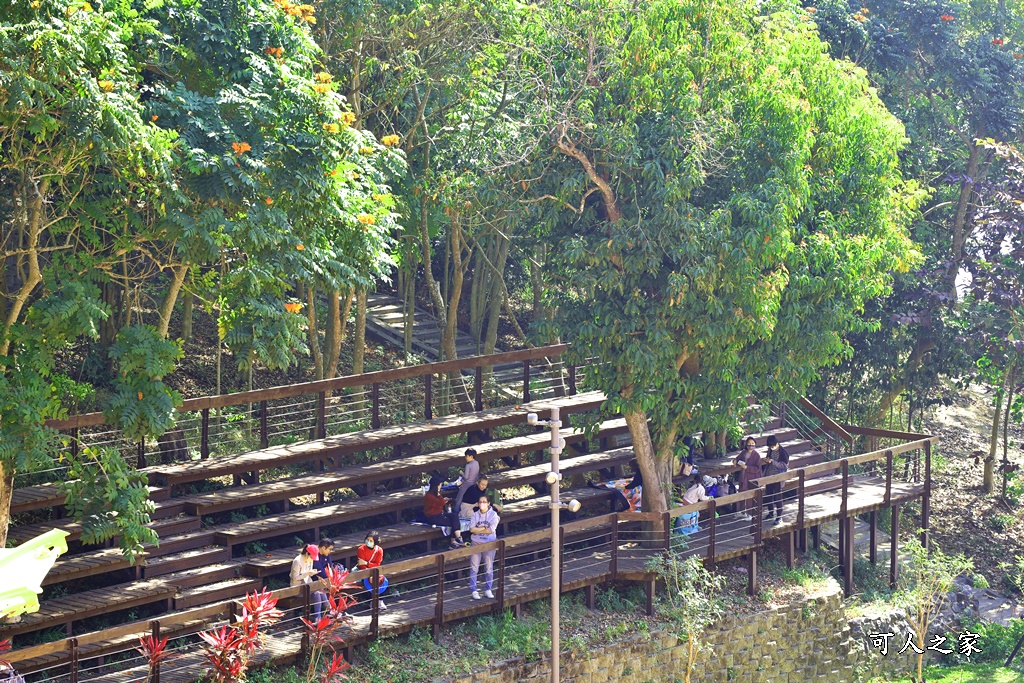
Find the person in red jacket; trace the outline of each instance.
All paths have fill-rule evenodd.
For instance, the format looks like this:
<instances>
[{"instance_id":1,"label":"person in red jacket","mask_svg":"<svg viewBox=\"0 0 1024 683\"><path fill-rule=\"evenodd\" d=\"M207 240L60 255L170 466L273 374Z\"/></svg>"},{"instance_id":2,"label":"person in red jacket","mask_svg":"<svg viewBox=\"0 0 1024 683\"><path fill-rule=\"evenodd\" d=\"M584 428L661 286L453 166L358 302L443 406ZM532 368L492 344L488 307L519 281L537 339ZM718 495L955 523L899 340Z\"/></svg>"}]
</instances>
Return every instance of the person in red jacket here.
<instances>
[{"instance_id":1,"label":"person in red jacket","mask_svg":"<svg viewBox=\"0 0 1024 683\"><path fill-rule=\"evenodd\" d=\"M380 539L378 531L368 531L365 537L364 542L357 550L357 570L364 570L378 568L383 562L383 549L380 544ZM387 578L382 575L379 578L379 587L376 592L378 596L384 593L387 589L389 584ZM363 580L363 586L372 593L373 589L372 581L368 578ZM388 609L383 600L379 600L379 609Z\"/></svg>"},{"instance_id":2,"label":"person in red jacket","mask_svg":"<svg viewBox=\"0 0 1024 683\"><path fill-rule=\"evenodd\" d=\"M444 512L449 500L440 494L440 487L442 482L440 478L435 477L430 480L429 488L424 497L423 508L423 521L432 525L450 528L449 536L451 549L464 546L458 515L454 512Z\"/></svg>"}]
</instances>

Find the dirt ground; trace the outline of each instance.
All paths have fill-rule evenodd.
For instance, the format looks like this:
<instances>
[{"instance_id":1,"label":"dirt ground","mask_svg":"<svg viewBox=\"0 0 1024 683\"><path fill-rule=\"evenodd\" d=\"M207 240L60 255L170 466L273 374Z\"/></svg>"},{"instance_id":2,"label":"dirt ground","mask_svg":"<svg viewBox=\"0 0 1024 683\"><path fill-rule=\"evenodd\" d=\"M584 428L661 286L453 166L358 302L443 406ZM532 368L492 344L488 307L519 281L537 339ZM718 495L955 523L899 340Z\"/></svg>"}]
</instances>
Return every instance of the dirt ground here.
<instances>
[{"instance_id":1,"label":"dirt ground","mask_svg":"<svg viewBox=\"0 0 1024 683\"><path fill-rule=\"evenodd\" d=\"M940 437L938 467L934 473L935 489L932 498L933 541L946 552L961 552L974 560L976 571L985 576L995 590L1007 589L1004 581L1005 573L999 565L1024 554L1024 514L1020 508L1009 507L998 495L987 495L982 492L983 459L988 452L993 407L990 391L980 386L972 386L947 407L938 407L926 422L930 432ZM1011 424L1009 458L1024 465L1021 446L1024 441L1024 426ZM996 471L997 493L1001 486L1001 473ZM1002 459L1002 445L1000 441L996 462ZM978 451L982 451L981 459L974 456Z\"/></svg>"}]
</instances>

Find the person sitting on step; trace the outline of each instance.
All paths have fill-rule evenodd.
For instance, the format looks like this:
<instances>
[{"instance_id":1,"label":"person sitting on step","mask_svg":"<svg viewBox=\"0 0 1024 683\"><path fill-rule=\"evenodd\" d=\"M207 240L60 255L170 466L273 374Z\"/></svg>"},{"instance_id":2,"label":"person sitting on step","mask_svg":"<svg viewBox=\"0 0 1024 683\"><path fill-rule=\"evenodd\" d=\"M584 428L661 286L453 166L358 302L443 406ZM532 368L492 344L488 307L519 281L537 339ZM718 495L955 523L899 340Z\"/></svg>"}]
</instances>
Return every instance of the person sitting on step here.
<instances>
[{"instance_id":1,"label":"person sitting on step","mask_svg":"<svg viewBox=\"0 0 1024 683\"><path fill-rule=\"evenodd\" d=\"M382 564L384 553L380 541L380 537L378 531L368 531L364 539L364 543L357 549L357 570L375 569ZM389 585L388 579L381 574L378 580L377 595L379 596L386 591ZM365 578L362 585L372 593L374 588L370 578ZM385 602L378 598L379 609L387 609Z\"/></svg>"},{"instance_id":2,"label":"person sitting on step","mask_svg":"<svg viewBox=\"0 0 1024 683\"><path fill-rule=\"evenodd\" d=\"M439 477L432 477L423 501L423 521L428 524L450 529L447 534L451 548L460 547L464 545L459 518L455 512L448 509L449 500L440 494L440 489L442 481Z\"/></svg>"}]
</instances>

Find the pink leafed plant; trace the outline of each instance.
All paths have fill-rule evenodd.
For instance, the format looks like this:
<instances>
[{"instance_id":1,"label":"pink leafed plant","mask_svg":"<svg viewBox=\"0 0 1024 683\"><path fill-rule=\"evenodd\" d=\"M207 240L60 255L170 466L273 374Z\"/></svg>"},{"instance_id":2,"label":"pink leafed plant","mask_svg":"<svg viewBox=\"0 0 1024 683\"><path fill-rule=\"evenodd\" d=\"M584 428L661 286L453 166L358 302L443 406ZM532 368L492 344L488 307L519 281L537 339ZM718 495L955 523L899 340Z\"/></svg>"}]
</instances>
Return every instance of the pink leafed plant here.
<instances>
[{"instance_id":1,"label":"pink leafed plant","mask_svg":"<svg viewBox=\"0 0 1024 683\"><path fill-rule=\"evenodd\" d=\"M158 639L151 635L146 636L140 636L140 646L135 649L147 660L148 668L148 672L145 681L147 683L151 680L158 665L171 657L171 653L166 650L168 642L168 638Z\"/></svg>"}]
</instances>

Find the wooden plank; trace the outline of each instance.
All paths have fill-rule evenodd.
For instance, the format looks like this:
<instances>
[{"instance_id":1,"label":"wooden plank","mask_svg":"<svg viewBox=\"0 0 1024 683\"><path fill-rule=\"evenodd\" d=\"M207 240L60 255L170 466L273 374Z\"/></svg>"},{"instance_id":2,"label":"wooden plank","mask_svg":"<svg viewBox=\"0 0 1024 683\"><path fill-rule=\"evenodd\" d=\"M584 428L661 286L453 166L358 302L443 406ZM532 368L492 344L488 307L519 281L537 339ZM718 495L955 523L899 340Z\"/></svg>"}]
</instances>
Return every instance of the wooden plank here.
<instances>
[{"instance_id":1,"label":"wooden plank","mask_svg":"<svg viewBox=\"0 0 1024 683\"><path fill-rule=\"evenodd\" d=\"M527 412L537 412L543 416L549 414L550 408L557 405L563 413L583 412L599 408L605 398L599 391L517 406L491 409L486 411L447 416L433 420L339 435L321 439L229 456L149 468L150 478L168 484L181 484L217 476L223 476L325 458L331 458L372 449L421 441L426 439L492 428L525 420Z\"/></svg>"}]
</instances>

